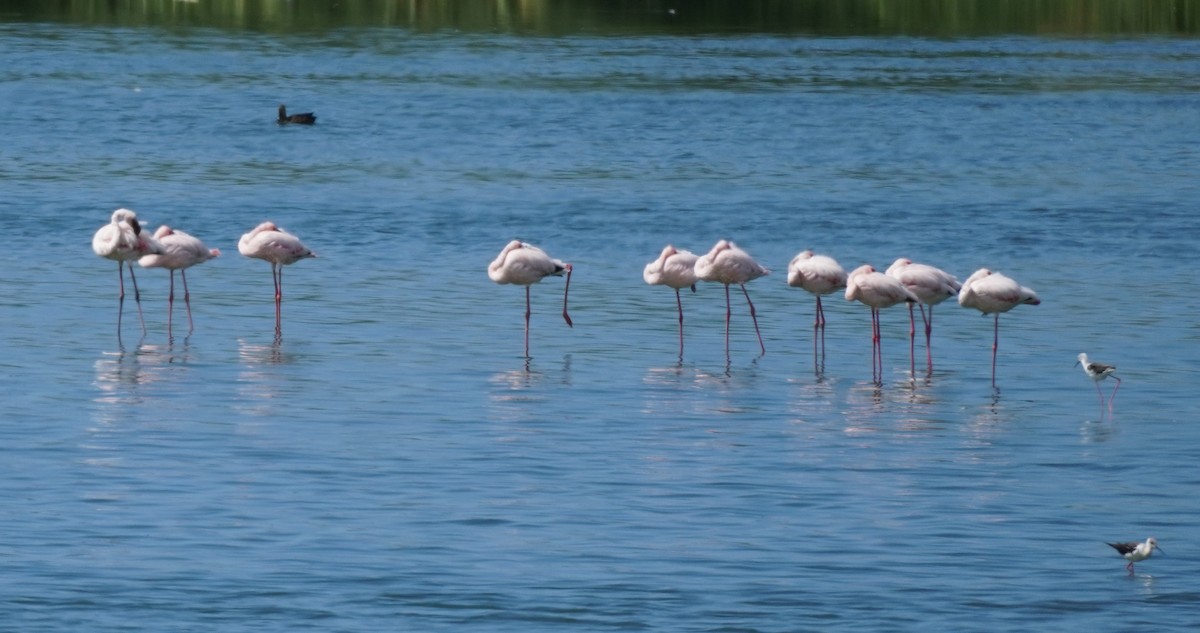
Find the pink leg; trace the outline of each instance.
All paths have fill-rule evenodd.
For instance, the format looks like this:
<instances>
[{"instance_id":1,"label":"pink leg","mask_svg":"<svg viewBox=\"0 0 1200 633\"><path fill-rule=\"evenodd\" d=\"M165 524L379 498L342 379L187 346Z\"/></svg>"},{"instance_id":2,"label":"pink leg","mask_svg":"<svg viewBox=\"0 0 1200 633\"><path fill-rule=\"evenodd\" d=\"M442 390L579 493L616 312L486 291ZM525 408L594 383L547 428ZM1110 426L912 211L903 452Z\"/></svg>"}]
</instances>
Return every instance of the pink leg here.
<instances>
[{"instance_id":1,"label":"pink leg","mask_svg":"<svg viewBox=\"0 0 1200 633\"><path fill-rule=\"evenodd\" d=\"M909 302L908 306L910 314L910 377L915 378L915 317L913 307L913 303ZM923 318L924 320L924 314L922 311Z\"/></svg>"},{"instance_id":2,"label":"pink leg","mask_svg":"<svg viewBox=\"0 0 1200 633\"><path fill-rule=\"evenodd\" d=\"M171 335L173 310L174 290L174 268L170 272L170 281L168 299L168 337L172 336Z\"/></svg>"},{"instance_id":3,"label":"pink leg","mask_svg":"<svg viewBox=\"0 0 1200 633\"><path fill-rule=\"evenodd\" d=\"M123 281L123 261L118 260L118 265L119 292L119 298L123 300L125 296Z\"/></svg>"},{"instance_id":4,"label":"pink leg","mask_svg":"<svg viewBox=\"0 0 1200 633\"><path fill-rule=\"evenodd\" d=\"M727 363L730 362L729 337L731 314L731 307L729 286L727 283L725 287L727 304L727 308L725 324L725 346L727 359Z\"/></svg>"},{"instance_id":5,"label":"pink leg","mask_svg":"<svg viewBox=\"0 0 1200 633\"><path fill-rule=\"evenodd\" d=\"M931 335L933 316L933 307L931 304L927 319L925 313L923 306L919 306L921 310L922 315L925 326L925 330L927 355L927 364L929 371L932 371L933 365L931 351Z\"/></svg>"},{"instance_id":6,"label":"pink leg","mask_svg":"<svg viewBox=\"0 0 1200 633\"><path fill-rule=\"evenodd\" d=\"M880 382L879 373L881 349L879 342L878 315L876 310L872 307L871 313L872 349L872 359L873 381L877 383Z\"/></svg>"},{"instance_id":7,"label":"pink leg","mask_svg":"<svg viewBox=\"0 0 1200 633\"><path fill-rule=\"evenodd\" d=\"M1116 384L1113 389L1108 403L1110 414L1112 411L1112 402L1115 397L1116 393L1119 388L1122 380L1114 375L1112 377L1116 380Z\"/></svg>"},{"instance_id":8,"label":"pink leg","mask_svg":"<svg viewBox=\"0 0 1200 633\"><path fill-rule=\"evenodd\" d=\"M679 333L679 356L681 361L683 357L684 341L683 326L684 328L684 319L681 300L681 297L679 289L675 289L677 300L678 313Z\"/></svg>"},{"instance_id":9,"label":"pink leg","mask_svg":"<svg viewBox=\"0 0 1200 633\"><path fill-rule=\"evenodd\" d=\"M820 295L816 295L816 317L814 325L816 327L824 327L826 323L825 315L824 315L822 303Z\"/></svg>"},{"instance_id":10,"label":"pink leg","mask_svg":"<svg viewBox=\"0 0 1200 633\"><path fill-rule=\"evenodd\" d=\"M194 328L192 316L190 309L190 295L186 280L186 270L180 270L185 293L184 297L185 299L185 304L187 311L189 326L189 334ZM173 275L172 277L172 285L173 283Z\"/></svg>"},{"instance_id":11,"label":"pink leg","mask_svg":"<svg viewBox=\"0 0 1200 633\"><path fill-rule=\"evenodd\" d=\"M529 350L529 335L531 311L530 295L531 289L529 285L526 285L526 300L525 323L525 332L524 336L525 346L525 357L530 359Z\"/></svg>"},{"instance_id":12,"label":"pink leg","mask_svg":"<svg viewBox=\"0 0 1200 633\"><path fill-rule=\"evenodd\" d=\"M128 268L135 291L135 300L137 304L139 318L144 336L146 333L146 328L144 322L144 318L140 301L140 294L135 277L132 263L126 268Z\"/></svg>"},{"instance_id":13,"label":"pink leg","mask_svg":"<svg viewBox=\"0 0 1200 633\"><path fill-rule=\"evenodd\" d=\"M765 346L762 339L758 324L757 323L755 307L750 299L747 291L745 288L744 284L740 284L749 306L750 313L760 345L761 353L765 356Z\"/></svg>"},{"instance_id":14,"label":"pink leg","mask_svg":"<svg viewBox=\"0 0 1200 633\"><path fill-rule=\"evenodd\" d=\"M998 312L995 316L994 331L994 340L992 350L992 386L996 387L995 373L996 363L996 359L998 348L998 323L999 315Z\"/></svg>"},{"instance_id":15,"label":"pink leg","mask_svg":"<svg viewBox=\"0 0 1200 633\"><path fill-rule=\"evenodd\" d=\"M282 289L282 265L272 263L272 273L275 290L276 326L277 336L281 336L281 311Z\"/></svg>"}]
</instances>

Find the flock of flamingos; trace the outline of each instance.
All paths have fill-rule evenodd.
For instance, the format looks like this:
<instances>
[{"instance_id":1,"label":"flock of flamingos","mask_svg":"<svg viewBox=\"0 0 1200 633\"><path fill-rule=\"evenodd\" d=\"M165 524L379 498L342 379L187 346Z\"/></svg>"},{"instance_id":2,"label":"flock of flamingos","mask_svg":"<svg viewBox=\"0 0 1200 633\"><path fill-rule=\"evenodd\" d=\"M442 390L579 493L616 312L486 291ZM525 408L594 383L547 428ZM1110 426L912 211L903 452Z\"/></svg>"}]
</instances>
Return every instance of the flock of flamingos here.
<instances>
[{"instance_id":1,"label":"flock of flamingos","mask_svg":"<svg viewBox=\"0 0 1200 633\"><path fill-rule=\"evenodd\" d=\"M999 315L1023 304L1038 305L1040 300L1034 291L1001 274L982 267L961 284L953 275L932 266L898 258L884 273L867 264L847 273L833 258L806 250L796 255L788 265L788 285L810 291L816 298L814 346L819 339L823 345L824 313L820 297L843 289L846 300L862 302L872 310L873 378L878 385L883 377L879 311L906 302L910 313L910 345L915 336L914 305L920 310L924 325L928 367L933 369L929 347L934 307L953 296L964 307L995 315L992 355L992 383L995 387L995 368L998 339ZM192 324L185 269L218 256L221 251L207 248L199 239L163 224L150 236L142 228L134 211L118 208L92 238L95 254L117 262L122 304L124 299L123 264L129 262L129 274L133 283L143 334L145 327L132 261L145 267L171 270L168 317L169 328L174 298L174 271L180 270L190 329ZM770 272L729 240L720 240L707 254L699 255L667 245L656 259L645 266L644 279L650 285L665 285L675 290L679 314L679 354L683 356L683 312L680 289L694 287L699 280L724 284L727 304L724 346L729 357L730 286L737 284L745 295L761 349L765 353L754 307L744 284ZM530 286L548 276L565 276L563 316L568 326L573 325L566 306L572 266L527 243L512 240L488 266L488 276L496 283L526 286L525 357L529 355ZM279 326L283 267L316 255L296 237L269 221L261 223L239 239L238 248L242 255L271 263L275 297L277 330ZM1086 354L1079 354L1079 362L1100 392L1099 381L1112 375L1116 368L1088 361ZM1101 404L1106 400L1100 391Z\"/></svg>"},{"instance_id":2,"label":"flock of flamingos","mask_svg":"<svg viewBox=\"0 0 1200 633\"><path fill-rule=\"evenodd\" d=\"M884 274L865 264L848 274L833 258L804 251L794 257L788 267L788 284L816 295L815 332L826 325L820 297L844 289L846 300L861 302L872 309L873 367L876 385L882 382L879 310L907 302L910 313L910 341L915 338L914 305L920 308L926 336L927 360L932 369L932 358L928 351L934 306L956 295L959 305L995 315L995 331L992 352L992 383L994 388L999 314L1022 304L1037 305L1041 302L1034 291L999 273L983 268L963 282L935 267L899 258ZM168 328L174 299L174 271L180 270L191 329L192 325L185 269L218 256L220 251L207 248L199 239L163 224L151 235L144 233L133 210L117 209L109 222L95 233L92 247L98 256L117 261L121 304L124 300L123 265L128 261L143 332L145 328L132 261L146 268L165 268L171 271L168 314ZM724 283L727 304L725 338L727 359L729 354L730 286L737 283L746 297L760 346L765 353L753 305L744 284L769 272L733 242L722 239L706 254L701 256L667 245L656 259L645 266L644 279L650 285L667 285L675 290L679 314L680 358L683 353L683 310L679 291L702 281ZM529 355L530 286L548 276L565 276L563 316L568 326L573 325L566 308L572 266L527 243L511 240L488 267L488 276L497 283L523 285L526 291L525 354ZM268 220L240 237L238 248L242 255L270 262L275 292L277 332L279 327L283 266L316 255L297 238ZM1127 569L1132 576L1135 563L1147 559L1158 547L1155 538L1143 542L1109 543L1128 563ZM1115 367L1089 362L1086 354L1080 354L1078 363L1096 383L1102 407L1106 401L1098 382L1111 375L1117 382L1108 401L1109 410L1121 379L1114 377Z\"/></svg>"}]
</instances>

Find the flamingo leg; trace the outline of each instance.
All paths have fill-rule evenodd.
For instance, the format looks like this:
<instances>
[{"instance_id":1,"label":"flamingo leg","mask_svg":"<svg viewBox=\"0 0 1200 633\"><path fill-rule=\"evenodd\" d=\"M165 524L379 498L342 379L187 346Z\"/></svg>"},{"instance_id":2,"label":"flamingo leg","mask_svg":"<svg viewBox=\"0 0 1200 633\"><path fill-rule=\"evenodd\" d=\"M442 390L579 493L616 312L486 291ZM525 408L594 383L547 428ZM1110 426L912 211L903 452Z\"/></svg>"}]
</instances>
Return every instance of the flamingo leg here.
<instances>
[{"instance_id":1,"label":"flamingo leg","mask_svg":"<svg viewBox=\"0 0 1200 633\"><path fill-rule=\"evenodd\" d=\"M881 350L879 343L878 312L872 307L871 312L872 355L872 360L873 382L880 383L879 368L881 364L880 358Z\"/></svg>"},{"instance_id":2,"label":"flamingo leg","mask_svg":"<svg viewBox=\"0 0 1200 633\"><path fill-rule=\"evenodd\" d=\"M999 313L995 314L994 327L994 340L992 348L992 383L993 389L996 385L995 375L996 359L998 348L998 327Z\"/></svg>"},{"instance_id":3,"label":"flamingo leg","mask_svg":"<svg viewBox=\"0 0 1200 633\"><path fill-rule=\"evenodd\" d=\"M910 314L910 377L915 378L915 317L913 307L913 303L909 302L908 307ZM922 308L922 315L924 321L924 313Z\"/></svg>"},{"instance_id":4,"label":"flamingo leg","mask_svg":"<svg viewBox=\"0 0 1200 633\"><path fill-rule=\"evenodd\" d=\"M127 267L130 274L131 280L133 284L135 292L135 301L137 304L139 319L142 328L143 336L146 334L146 329L140 299L140 292L138 288L132 264L132 263Z\"/></svg>"},{"instance_id":5,"label":"flamingo leg","mask_svg":"<svg viewBox=\"0 0 1200 633\"><path fill-rule=\"evenodd\" d=\"M168 336L169 338L172 327L173 306L174 294L174 269L170 269L170 279L168 299Z\"/></svg>"},{"instance_id":6,"label":"flamingo leg","mask_svg":"<svg viewBox=\"0 0 1200 633\"><path fill-rule=\"evenodd\" d=\"M193 331L194 327L190 306L190 295L186 280L186 270L180 270L183 284L185 304L187 311L189 327L189 333ZM172 273L172 286L173 284L173 271Z\"/></svg>"},{"instance_id":7,"label":"flamingo leg","mask_svg":"<svg viewBox=\"0 0 1200 633\"><path fill-rule=\"evenodd\" d=\"M748 303L750 314L752 318L759 343L760 343L761 353L765 355L765 349L757 321L756 316L756 311L754 305L750 299L748 292L745 288L744 284L739 284L742 290Z\"/></svg>"},{"instance_id":8,"label":"flamingo leg","mask_svg":"<svg viewBox=\"0 0 1200 633\"><path fill-rule=\"evenodd\" d=\"M826 323L825 315L824 315L822 303L820 295L816 295L816 317L814 325L816 327L824 327Z\"/></svg>"},{"instance_id":9,"label":"flamingo leg","mask_svg":"<svg viewBox=\"0 0 1200 633\"><path fill-rule=\"evenodd\" d=\"M931 348L931 336L933 317L933 305L930 305L929 313L927 319L922 305L919 305L925 326L926 345L927 353L927 363L929 371L932 371L933 366Z\"/></svg>"},{"instance_id":10,"label":"flamingo leg","mask_svg":"<svg viewBox=\"0 0 1200 633\"><path fill-rule=\"evenodd\" d=\"M125 293L123 281L123 261L118 260L118 268L119 290L119 298L123 300L125 296Z\"/></svg>"},{"instance_id":11,"label":"flamingo leg","mask_svg":"<svg viewBox=\"0 0 1200 633\"><path fill-rule=\"evenodd\" d=\"M727 363L730 362L729 339L729 335L731 315L731 309L729 284L725 284L725 291L727 303L727 309L725 323L725 346L727 361Z\"/></svg>"},{"instance_id":12,"label":"flamingo leg","mask_svg":"<svg viewBox=\"0 0 1200 633\"><path fill-rule=\"evenodd\" d=\"M529 335L531 311L531 307L530 296L531 290L530 286L526 285L526 300L525 323L525 331L524 335L525 349L525 357L530 359L529 350Z\"/></svg>"},{"instance_id":13,"label":"flamingo leg","mask_svg":"<svg viewBox=\"0 0 1200 633\"><path fill-rule=\"evenodd\" d=\"M677 287L675 290L677 299L679 331L679 355L681 362L683 357L684 343L684 336L683 332L684 324L684 317L682 307L680 291Z\"/></svg>"}]
</instances>

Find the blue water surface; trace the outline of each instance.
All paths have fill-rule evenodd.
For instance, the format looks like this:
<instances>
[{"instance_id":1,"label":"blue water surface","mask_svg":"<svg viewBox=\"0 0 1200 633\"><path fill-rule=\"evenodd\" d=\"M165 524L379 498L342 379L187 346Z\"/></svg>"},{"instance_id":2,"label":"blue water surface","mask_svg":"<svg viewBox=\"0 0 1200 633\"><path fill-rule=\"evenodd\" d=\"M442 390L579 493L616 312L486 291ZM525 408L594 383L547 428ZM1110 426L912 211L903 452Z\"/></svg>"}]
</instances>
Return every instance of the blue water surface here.
<instances>
[{"instance_id":1,"label":"blue water surface","mask_svg":"<svg viewBox=\"0 0 1200 633\"><path fill-rule=\"evenodd\" d=\"M1200 625L1196 535L1200 427L1196 426L1197 270L1200 43L1187 39L530 36L361 29L290 35L29 24L0 24L0 209L7 229L0 280L0 375L6 387L0 437L0 629L19 631L603 631L1194 630ZM868 309L828 296L825 362L813 360L813 298L785 284L787 261L806 247L835 256L848 268L909 257L965 277L985 265L1037 290L1043 302L1001 316L996 388L990 383L993 320L948 302L936 308L933 372L910 368L906 311L883 312L884 380L872 382ZM90 238L118 206L197 235L224 254L189 273L195 329L189 333L179 296L168 333L165 271L137 270L147 333L143 338L131 292L118 319L116 265L91 254ZM686 349L679 359L674 296L641 281L641 269L668 242L700 252L731 238L773 271L748 285L768 353L760 355L743 296L734 287L730 358L724 351L725 289L709 284L684 294ZM570 329L561 321L561 278L534 285L530 360L522 357L523 289L489 282L485 266L511 238L527 239L572 264ZM237 237L267 218L298 234L319 256L285 269L281 327L277 334L268 264L237 255ZM1080 351L1118 367L1122 383L1110 415L1074 361ZM1165 549L1130 575L1106 542L1151 537ZM315 127L275 125L277 104L318 113Z\"/></svg>"}]
</instances>

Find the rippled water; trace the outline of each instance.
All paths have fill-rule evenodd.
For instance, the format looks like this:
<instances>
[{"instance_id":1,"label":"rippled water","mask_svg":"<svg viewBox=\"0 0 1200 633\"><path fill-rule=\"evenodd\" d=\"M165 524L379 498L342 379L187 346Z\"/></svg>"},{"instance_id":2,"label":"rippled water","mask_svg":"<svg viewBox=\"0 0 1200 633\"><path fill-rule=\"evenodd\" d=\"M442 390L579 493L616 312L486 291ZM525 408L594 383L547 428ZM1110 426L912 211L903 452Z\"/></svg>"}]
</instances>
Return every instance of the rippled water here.
<instances>
[{"instance_id":1,"label":"rippled water","mask_svg":"<svg viewBox=\"0 0 1200 633\"><path fill-rule=\"evenodd\" d=\"M1200 621L1194 577L1198 438L1195 422L1197 163L1200 45L1191 39L967 39L740 37L533 37L350 29L311 36L0 24L0 102L7 104L0 147L0 205L8 226L0 307L5 413L1 427L0 620L13 630L727 630L1194 630ZM1003 315L995 391L990 383L991 320L948 303L937 309L934 373L910 376L905 314L884 312L884 384L871 384L868 311L830 297L824 371L814 371L811 297L784 284L788 259L804 247L830 253L848 267L909 256L965 276L986 265L1038 290L1044 303ZM198 235L225 254L190 273L196 331L166 330L164 272L139 271L148 335L141 339L131 296L118 338L115 266L89 252L91 235L119 205ZM716 285L685 294L686 356L678 361L674 296L641 283L641 267L669 242L701 252L731 237L775 272L750 284L768 354L760 357L743 300L735 291L731 360L723 352L724 292ZM485 265L515 236L573 263L570 330L560 320L561 279L533 287L532 360L522 358L522 290L489 282ZM236 238L266 217L298 233L319 256L285 270L282 332L276 338L268 265L238 256ZM1081 350L1119 367L1123 382L1110 417L1073 359ZM1154 535L1165 549L1130 576L1104 542ZM313 128L275 125L277 103L319 115Z\"/></svg>"}]
</instances>

